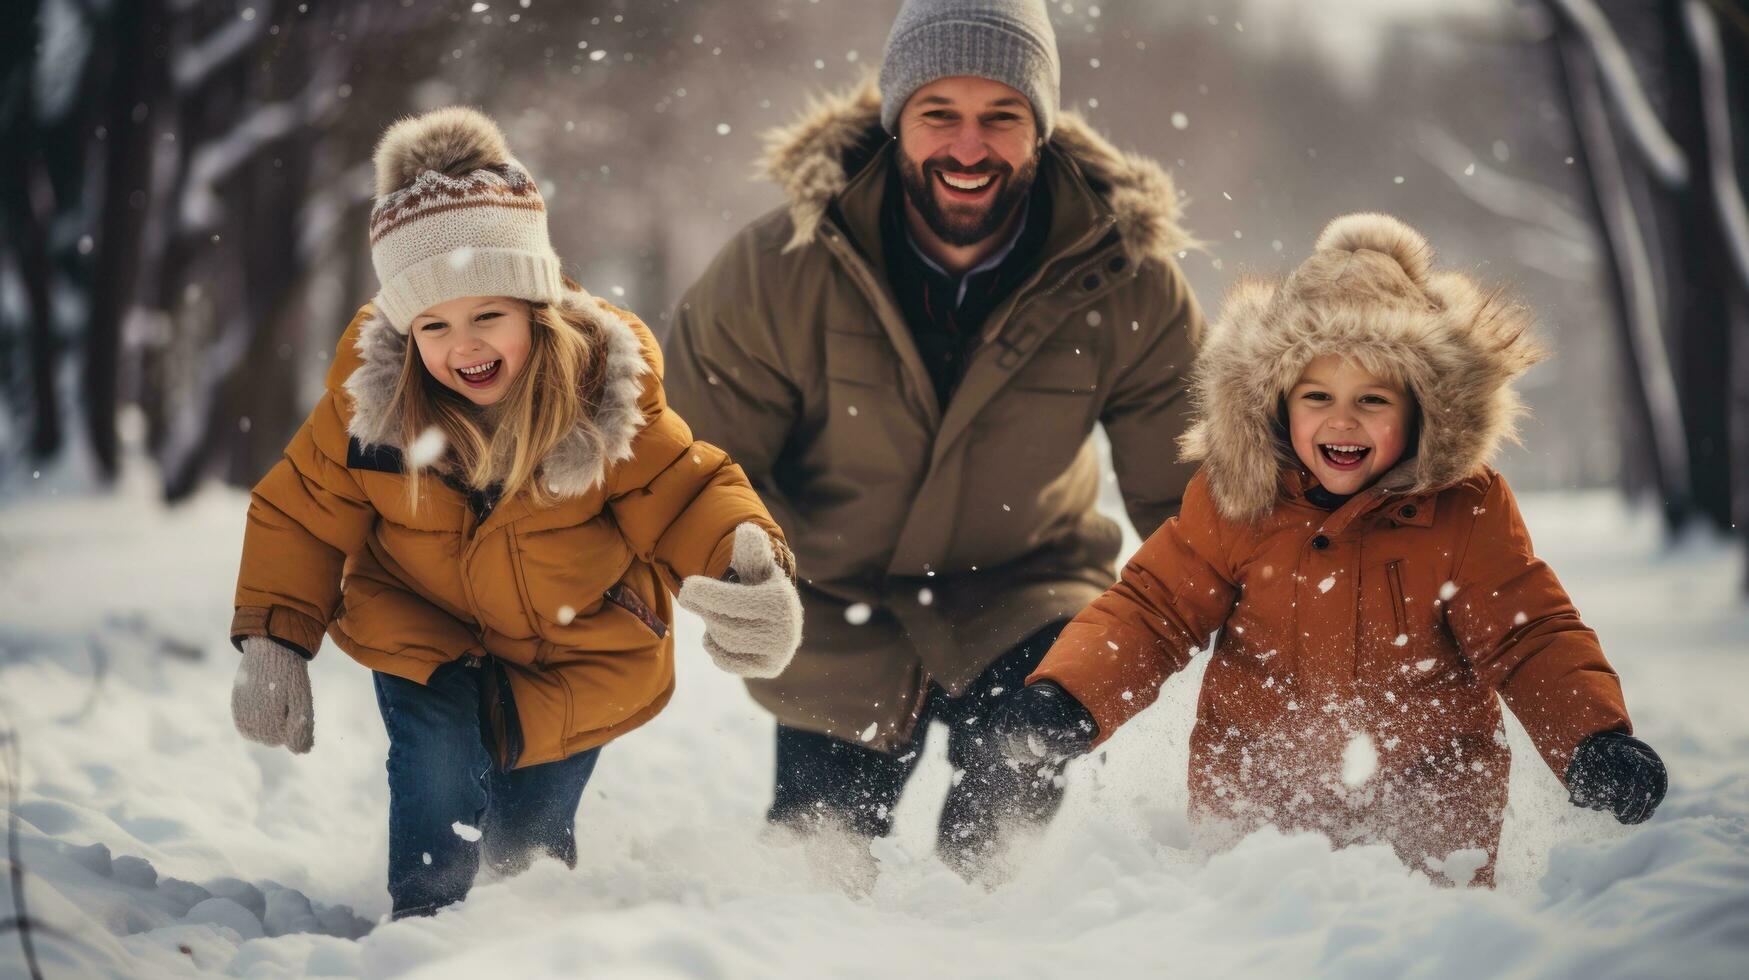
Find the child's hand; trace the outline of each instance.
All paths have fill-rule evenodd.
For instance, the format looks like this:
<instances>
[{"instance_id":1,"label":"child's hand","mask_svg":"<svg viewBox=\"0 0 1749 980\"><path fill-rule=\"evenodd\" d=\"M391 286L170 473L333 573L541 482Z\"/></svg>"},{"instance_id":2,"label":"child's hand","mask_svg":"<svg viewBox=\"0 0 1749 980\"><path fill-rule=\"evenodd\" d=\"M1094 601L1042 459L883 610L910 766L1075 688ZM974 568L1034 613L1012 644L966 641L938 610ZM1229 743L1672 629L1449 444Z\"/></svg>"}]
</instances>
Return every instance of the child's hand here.
<instances>
[{"instance_id":1,"label":"child's hand","mask_svg":"<svg viewBox=\"0 0 1749 980\"><path fill-rule=\"evenodd\" d=\"M992 717L992 732L999 750L1009 759L1025 768L1084 754L1089 750L1097 733L1097 726L1090 712L1058 685L1049 681L1041 681L1025 687L998 706Z\"/></svg>"},{"instance_id":2,"label":"child's hand","mask_svg":"<svg viewBox=\"0 0 1749 980\"><path fill-rule=\"evenodd\" d=\"M1577 806L1611 811L1622 824L1637 824L1649 818L1664 797L1667 787L1667 771L1658 754L1643 741L1620 732L1606 731L1591 735L1578 746L1567 769L1566 778L1571 802Z\"/></svg>"},{"instance_id":3,"label":"child's hand","mask_svg":"<svg viewBox=\"0 0 1749 980\"><path fill-rule=\"evenodd\" d=\"M249 636L242 639L243 656L235 676L232 697L233 718L236 729L248 739L268 745L283 745L296 754L308 753L313 745L313 710L307 663L303 656L265 636Z\"/></svg>"},{"instance_id":4,"label":"child's hand","mask_svg":"<svg viewBox=\"0 0 1749 980\"><path fill-rule=\"evenodd\" d=\"M797 590L777 561L771 536L755 523L742 523L736 528L729 574L721 581L702 576L688 576L677 598L679 605L705 620L704 646L719 668L742 677L771 678L782 674L801 642L802 610Z\"/></svg>"}]
</instances>

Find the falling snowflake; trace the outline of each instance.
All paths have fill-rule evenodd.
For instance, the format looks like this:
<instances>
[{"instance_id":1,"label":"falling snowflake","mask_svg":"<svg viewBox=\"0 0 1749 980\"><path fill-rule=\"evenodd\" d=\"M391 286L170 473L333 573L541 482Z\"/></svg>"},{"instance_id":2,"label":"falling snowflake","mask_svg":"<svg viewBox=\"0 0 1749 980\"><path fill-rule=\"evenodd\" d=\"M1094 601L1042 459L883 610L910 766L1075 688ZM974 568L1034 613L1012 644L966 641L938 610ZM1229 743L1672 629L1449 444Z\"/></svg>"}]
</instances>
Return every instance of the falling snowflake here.
<instances>
[{"instance_id":1,"label":"falling snowflake","mask_svg":"<svg viewBox=\"0 0 1749 980\"><path fill-rule=\"evenodd\" d=\"M409 464L416 470L432 465L443 455L447 445L445 434L437 426L430 426L425 429L414 441L408 449L407 456Z\"/></svg>"}]
</instances>

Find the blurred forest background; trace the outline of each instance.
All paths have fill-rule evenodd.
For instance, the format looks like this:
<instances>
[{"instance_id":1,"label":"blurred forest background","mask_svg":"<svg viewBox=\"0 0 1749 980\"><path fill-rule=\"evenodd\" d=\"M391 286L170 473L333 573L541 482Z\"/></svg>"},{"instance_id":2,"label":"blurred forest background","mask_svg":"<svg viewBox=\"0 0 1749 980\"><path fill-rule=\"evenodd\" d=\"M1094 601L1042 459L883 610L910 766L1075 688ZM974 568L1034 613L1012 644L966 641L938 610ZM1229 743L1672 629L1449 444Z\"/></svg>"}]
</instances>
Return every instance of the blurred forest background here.
<instances>
[{"instance_id":1,"label":"blurred forest background","mask_svg":"<svg viewBox=\"0 0 1749 980\"><path fill-rule=\"evenodd\" d=\"M212 478L247 487L268 469L319 393L334 342L353 310L375 291L365 242L373 140L394 117L448 103L476 104L495 116L547 195L556 245L571 276L663 329L671 305L732 231L779 202L775 189L753 178L761 131L789 119L817 91L852 85L877 67L898 0L373 0L10 0L0 57L0 498L50 469L101 489L126 465L153 465L172 504ZM1526 379L1535 416L1504 466L1523 488L1617 486L1659 503L1672 528L1699 523L1749 533L1749 14L1741 0L1259 0L1052 3L1064 70L1062 97L1120 144L1165 162L1188 200L1188 225L1207 245L1182 263L1210 315L1234 277L1296 264L1328 218L1356 208L1392 211L1424 230L1447 261L1521 293L1538 311L1557 356Z\"/></svg>"}]
</instances>

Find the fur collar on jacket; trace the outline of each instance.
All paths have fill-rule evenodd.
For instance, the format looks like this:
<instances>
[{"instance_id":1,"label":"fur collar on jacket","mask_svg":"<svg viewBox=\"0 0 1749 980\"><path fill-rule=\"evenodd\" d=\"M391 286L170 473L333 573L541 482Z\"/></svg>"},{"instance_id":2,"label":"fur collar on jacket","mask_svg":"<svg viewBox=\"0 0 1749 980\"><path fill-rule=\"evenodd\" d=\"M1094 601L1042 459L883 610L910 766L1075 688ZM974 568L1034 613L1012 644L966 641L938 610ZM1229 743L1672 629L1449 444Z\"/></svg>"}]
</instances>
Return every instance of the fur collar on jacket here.
<instances>
[{"instance_id":1,"label":"fur collar on jacket","mask_svg":"<svg viewBox=\"0 0 1749 980\"><path fill-rule=\"evenodd\" d=\"M649 368L637 332L617 313L581 289L567 284L563 304L594 322L605 341L607 362L599 409L592 418L583 419L546 457L539 473L559 498L582 496L603 480L608 467L631 458L633 439L646 422L638 404ZM374 312L361 324L356 345L362 362L343 382L354 407L347 426L350 435L364 445L404 450L393 400L410 338L394 330L387 320Z\"/></svg>"},{"instance_id":2,"label":"fur collar on jacket","mask_svg":"<svg viewBox=\"0 0 1749 980\"><path fill-rule=\"evenodd\" d=\"M1285 280L1242 279L1230 290L1199 354L1194 385L1199 421L1179 439L1184 459L1202 460L1216 508L1226 519L1248 523L1263 517L1277 502L1283 466L1300 466L1279 428L1279 405L1308 362L1323 354L1352 358L1375 372L1405 379L1420 408L1417 449L1378 480L1379 488L1410 494L1429 493L1455 484L1487 467L1503 440L1516 440L1515 421L1524 409L1511 383L1546 354L1532 336L1529 311L1459 273L1431 269L1432 251L1421 235L1397 219L1381 214L1351 214L1332 221L1320 236L1312 256Z\"/></svg>"},{"instance_id":3,"label":"fur collar on jacket","mask_svg":"<svg viewBox=\"0 0 1749 980\"><path fill-rule=\"evenodd\" d=\"M889 137L880 124L880 93L872 80L856 88L816 97L794 123L767 131L760 171L785 192L794 231L785 252L811 243L831 202ZM1180 225L1182 206L1170 175L1152 159L1118 150L1072 110L1061 115L1049 142L1074 163L1114 214L1121 237L1138 259L1165 262L1178 252L1197 243Z\"/></svg>"}]
</instances>

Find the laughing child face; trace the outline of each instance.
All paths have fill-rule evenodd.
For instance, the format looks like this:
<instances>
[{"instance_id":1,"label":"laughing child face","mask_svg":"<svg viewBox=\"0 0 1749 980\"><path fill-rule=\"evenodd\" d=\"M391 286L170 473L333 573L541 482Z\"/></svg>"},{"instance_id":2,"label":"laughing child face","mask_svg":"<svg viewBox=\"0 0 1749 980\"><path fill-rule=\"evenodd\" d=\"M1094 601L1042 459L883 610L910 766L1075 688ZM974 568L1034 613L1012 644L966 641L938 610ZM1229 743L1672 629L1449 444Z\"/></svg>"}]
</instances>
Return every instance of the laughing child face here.
<instances>
[{"instance_id":1,"label":"laughing child face","mask_svg":"<svg viewBox=\"0 0 1749 980\"><path fill-rule=\"evenodd\" d=\"M433 306L414 319L410 329L425 367L435 379L481 407L500 401L528 359L532 339L529 305L523 301L506 297L463 297Z\"/></svg>"},{"instance_id":2,"label":"laughing child face","mask_svg":"<svg viewBox=\"0 0 1749 980\"><path fill-rule=\"evenodd\" d=\"M1375 375L1356 362L1326 354L1311 361L1287 396L1289 437L1297 457L1324 489L1335 494L1351 495L1372 484L1401 459L1409 434L1414 405L1403 385L1396 380Z\"/></svg>"}]
</instances>

